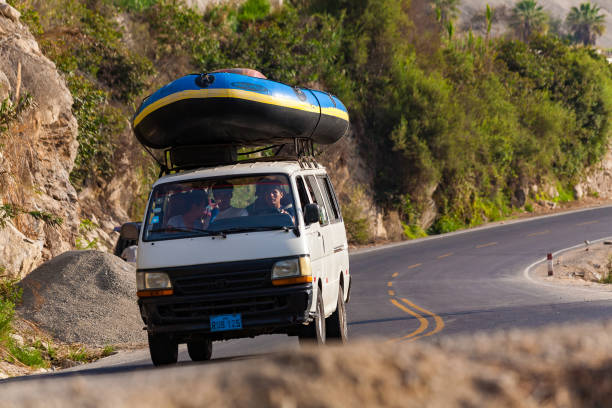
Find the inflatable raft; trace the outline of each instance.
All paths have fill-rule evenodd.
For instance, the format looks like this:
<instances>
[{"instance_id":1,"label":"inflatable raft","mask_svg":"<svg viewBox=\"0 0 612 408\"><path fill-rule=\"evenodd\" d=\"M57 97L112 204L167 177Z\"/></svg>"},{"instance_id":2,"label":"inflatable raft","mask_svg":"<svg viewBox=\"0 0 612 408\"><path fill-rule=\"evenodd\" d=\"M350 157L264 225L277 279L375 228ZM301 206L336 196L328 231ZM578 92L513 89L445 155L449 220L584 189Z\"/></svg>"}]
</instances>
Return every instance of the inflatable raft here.
<instances>
[{"instance_id":1,"label":"inflatable raft","mask_svg":"<svg viewBox=\"0 0 612 408\"><path fill-rule=\"evenodd\" d=\"M349 116L346 108L339 99L327 93L310 89L294 87L267 79L257 71L240 69L235 69L201 74L188 75L169 83L144 100L133 118L133 129L137 138L143 145L158 149L181 146L219 144L251 146L275 143L286 143L297 138L311 139L314 143L329 144L336 142L347 133L349 126Z\"/></svg>"}]
</instances>

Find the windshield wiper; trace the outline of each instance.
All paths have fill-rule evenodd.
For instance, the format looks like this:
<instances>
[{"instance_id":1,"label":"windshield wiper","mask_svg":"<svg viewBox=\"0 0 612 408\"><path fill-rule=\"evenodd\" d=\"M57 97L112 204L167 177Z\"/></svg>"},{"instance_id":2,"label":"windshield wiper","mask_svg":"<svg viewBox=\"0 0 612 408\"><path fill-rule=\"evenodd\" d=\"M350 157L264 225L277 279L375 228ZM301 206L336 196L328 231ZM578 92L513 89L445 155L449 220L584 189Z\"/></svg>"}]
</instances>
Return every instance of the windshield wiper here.
<instances>
[{"instance_id":1,"label":"windshield wiper","mask_svg":"<svg viewBox=\"0 0 612 408\"><path fill-rule=\"evenodd\" d=\"M192 233L196 233L201 234L205 236L221 236L225 237L225 233L222 231L213 231L197 228L192 228L172 227L168 227L170 228L165 228L155 231L156 233L165 232L175 232Z\"/></svg>"},{"instance_id":2,"label":"windshield wiper","mask_svg":"<svg viewBox=\"0 0 612 408\"><path fill-rule=\"evenodd\" d=\"M217 232L226 234L233 233L240 233L247 232L262 231L283 230L287 232L295 228L296 227L278 226L262 226L258 227L237 227L220 230Z\"/></svg>"}]
</instances>

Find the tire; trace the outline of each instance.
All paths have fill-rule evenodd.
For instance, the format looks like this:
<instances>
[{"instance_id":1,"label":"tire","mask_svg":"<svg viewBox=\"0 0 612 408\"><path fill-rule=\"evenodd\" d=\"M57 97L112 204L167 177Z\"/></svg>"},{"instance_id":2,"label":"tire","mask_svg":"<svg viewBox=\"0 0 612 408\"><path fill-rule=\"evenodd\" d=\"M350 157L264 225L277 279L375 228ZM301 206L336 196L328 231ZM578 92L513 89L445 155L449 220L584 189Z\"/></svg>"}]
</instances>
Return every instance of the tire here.
<instances>
[{"instance_id":1,"label":"tire","mask_svg":"<svg viewBox=\"0 0 612 408\"><path fill-rule=\"evenodd\" d=\"M325 319L323 302L321 294L318 295L316 306L316 318L307 326L302 327L299 335L298 336L300 344L304 345L311 344L323 345L326 341L326 319Z\"/></svg>"},{"instance_id":2,"label":"tire","mask_svg":"<svg viewBox=\"0 0 612 408\"><path fill-rule=\"evenodd\" d=\"M345 344L348 340L348 329L345 303L343 293L343 288L339 284L339 290L336 311L326 319L326 336L329 341L333 341L338 343Z\"/></svg>"},{"instance_id":3,"label":"tire","mask_svg":"<svg viewBox=\"0 0 612 408\"><path fill-rule=\"evenodd\" d=\"M188 353L192 361L207 361L211 359L213 347L212 344L212 340L207 339L200 341L192 342L188 342L187 345Z\"/></svg>"},{"instance_id":4,"label":"tire","mask_svg":"<svg viewBox=\"0 0 612 408\"><path fill-rule=\"evenodd\" d=\"M148 337L149 349L152 362L155 366L159 366L171 364L175 364L178 359L178 344L172 340L169 336L163 335L155 335L149 334Z\"/></svg>"}]
</instances>

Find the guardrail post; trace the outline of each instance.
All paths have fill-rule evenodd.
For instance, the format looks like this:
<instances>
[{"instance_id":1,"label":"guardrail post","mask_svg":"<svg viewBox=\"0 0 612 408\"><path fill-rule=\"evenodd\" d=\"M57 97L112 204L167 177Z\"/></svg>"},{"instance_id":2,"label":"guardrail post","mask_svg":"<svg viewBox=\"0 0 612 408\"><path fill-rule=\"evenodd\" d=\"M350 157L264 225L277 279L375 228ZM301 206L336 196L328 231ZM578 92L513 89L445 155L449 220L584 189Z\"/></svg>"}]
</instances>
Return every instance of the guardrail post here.
<instances>
[{"instance_id":1,"label":"guardrail post","mask_svg":"<svg viewBox=\"0 0 612 408\"><path fill-rule=\"evenodd\" d=\"M554 273L553 268L553 262L552 253L548 253L547 255L548 269L548 276L553 276Z\"/></svg>"}]
</instances>

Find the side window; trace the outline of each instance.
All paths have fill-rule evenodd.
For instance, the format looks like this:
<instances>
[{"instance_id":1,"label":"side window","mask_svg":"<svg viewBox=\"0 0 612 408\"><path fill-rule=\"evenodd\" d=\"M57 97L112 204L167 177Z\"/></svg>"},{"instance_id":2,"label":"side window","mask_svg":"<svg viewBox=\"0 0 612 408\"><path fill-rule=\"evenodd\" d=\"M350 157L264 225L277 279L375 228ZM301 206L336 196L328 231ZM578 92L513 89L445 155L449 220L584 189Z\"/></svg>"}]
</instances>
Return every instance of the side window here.
<instances>
[{"instance_id":1,"label":"side window","mask_svg":"<svg viewBox=\"0 0 612 408\"><path fill-rule=\"evenodd\" d=\"M323 209L324 215L322 224L326 226L329 222L329 211L328 206L325 202L321 193L320 189L318 188L316 180L314 176L306 176L306 184L309 191L311 195L313 202L319 205Z\"/></svg>"},{"instance_id":2,"label":"side window","mask_svg":"<svg viewBox=\"0 0 612 408\"><path fill-rule=\"evenodd\" d=\"M329 195L326 190L324 176L317 176L316 178L318 181L319 190L321 191L321 194L330 222L334 222L337 218L334 213L333 207Z\"/></svg>"},{"instance_id":3,"label":"side window","mask_svg":"<svg viewBox=\"0 0 612 408\"><path fill-rule=\"evenodd\" d=\"M306 186L314 203L319 205L323 210L324 215L321 224L325 225L329 224L329 209L326 208L325 202L317 185L317 181L314 176L306 176Z\"/></svg>"},{"instance_id":4,"label":"side window","mask_svg":"<svg viewBox=\"0 0 612 408\"><path fill-rule=\"evenodd\" d=\"M296 177L296 183L300 201L302 209L303 210L306 205L310 203L304 182L303 178L301 176L297 176L299 177Z\"/></svg>"},{"instance_id":5,"label":"side window","mask_svg":"<svg viewBox=\"0 0 612 408\"><path fill-rule=\"evenodd\" d=\"M329 203L331 208L331 212L332 220L338 220L342 217L339 208L336 196L330 181L327 176L319 176L318 178L323 191L329 200Z\"/></svg>"},{"instance_id":6,"label":"side window","mask_svg":"<svg viewBox=\"0 0 612 408\"><path fill-rule=\"evenodd\" d=\"M315 182L313 176L307 176L306 179L306 185L312 201L312 203L318 204L320 203L319 199L318 201L319 195L316 195L313 186L316 186L316 180Z\"/></svg>"}]
</instances>

